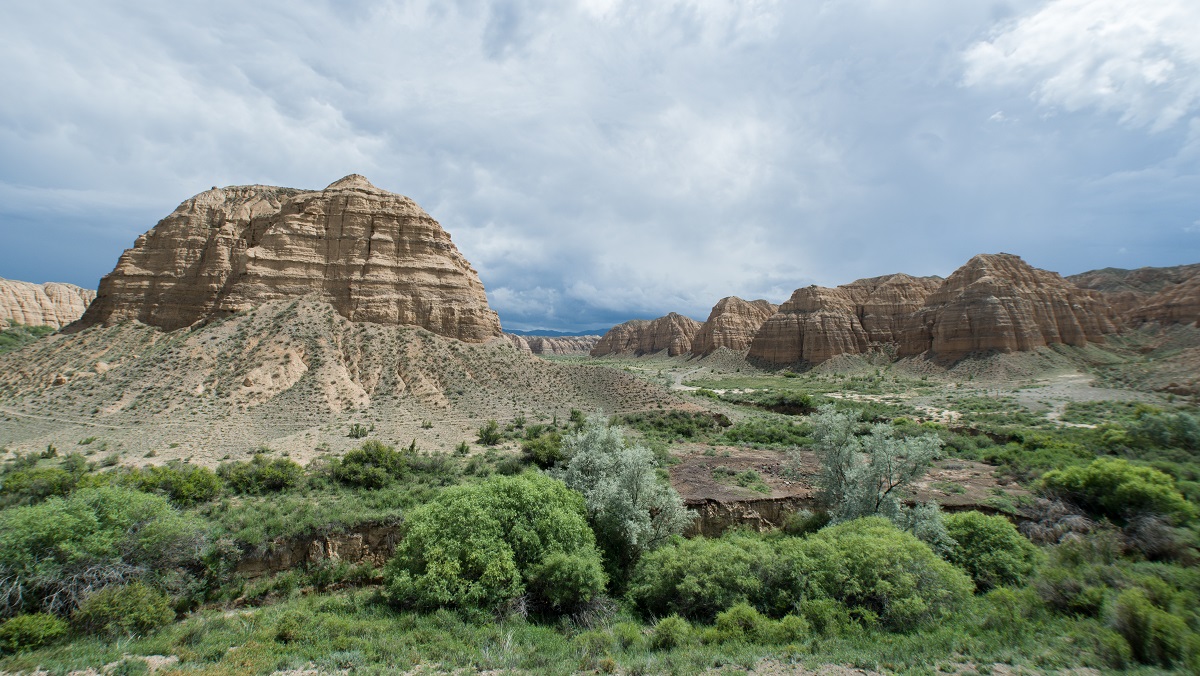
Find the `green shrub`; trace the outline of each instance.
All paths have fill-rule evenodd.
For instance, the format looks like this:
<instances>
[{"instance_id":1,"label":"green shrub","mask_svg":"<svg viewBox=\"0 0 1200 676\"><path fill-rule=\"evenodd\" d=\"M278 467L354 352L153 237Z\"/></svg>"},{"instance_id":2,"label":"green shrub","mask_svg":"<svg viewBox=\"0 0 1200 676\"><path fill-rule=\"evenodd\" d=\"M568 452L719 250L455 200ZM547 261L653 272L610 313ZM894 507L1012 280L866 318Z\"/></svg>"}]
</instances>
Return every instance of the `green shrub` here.
<instances>
[{"instance_id":1,"label":"green shrub","mask_svg":"<svg viewBox=\"0 0 1200 676\"><path fill-rule=\"evenodd\" d=\"M250 462L242 461L230 463L222 463L218 468L217 473L234 492L245 494L258 494L281 491L298 486L303 479L304 473L300 465L287 458L268 459L264 453L256 453Z\"/></svg>"},{"instance_id":2,"label":"green shrub","mask_svg":"<svg viewBox=\"0 0 1200 676\"><path fill-rule=\"evenodd\" d=\"M488 420L484 425L479 428L477 436L478 443L488 446L494 446L500 443L502 436L498 424L496 420Z\"/></svg>"},{"instance_id":3,"label":"green shrub","mask_svg":"<svg viewBox=\"0 0 1200 676\"><path fill-rule=\"evenodd\" d=\"M403 476L408 469L408 456L379 441L369 440L360 447L347 452L343 457L332 462L331 473L336 480L349 485L371 488L380 488Z\"/></svg>"},{"instance_id":4,"label":"green shrub","mask_svg":"<svg viewBox=\"0 0 1200 676\"><path fill-rule=\"evenodd\" d=\"M207 468L175 462L165 466L152 466L130 470L120 482L143 491L163 493L175 504L184 507L192 506L212 499L221 491L221 482L218 476Z\"/></svg>"},{"instance_id":5,"label":"green shrub","mask_svg":"<svg viewBox=\"0 0 1200 676\"><path fill-rule=\"evenodd\" d=\"M79 477L59 467L25 469L6 473L0 482L0 506L32 504L53 496L66 496L76 487Z\"/></svg>"},{"instance_id":6,"label":"green shrub","mask_svg":"<svg viewBox=\"0 0 1200 676\"><path fill-rule=\"evenodd\" d=\"M634 570L628 592L629 597L642 612L648 615L664 616L671 613L698 620L710 620L720 612L737 604L756 601L763 595L763 570L775 558L772 548L759 538L748 536L729 536L719 539L696 538L680 541L644 555Z\"/></svg>"},{"instance_id":7,"label":"green shrub","mask_svg":"<svg viewBox=\"0 0 1200 676\"><path fill-rule=\"evenodd\" d=\"M34 649L54 643L65 636L69 628L66 622L52 615L40 613L16 616L0 624L0 652L16 652L27 649Z\"/></svg>"},{"instance_id":8,"label":"green shrub","mask_svg":"<svg viewBox=\"0 0 1200 676\"><path fill-rule=\"evenodd\" d=\"M72 616L73 623L82 631L95 634L104 634L115 637L144 635L173 621L175 616L169 597L138 581L132 584L105 588L87 597Z\"/></svg>"},{"instance_id":9,"label":"green shrub","mask_svg":"<svg viewBox=\"0 0 1200 676\"><path fill-rule=\"evenodd\" d=\"M1184 521L1193 515L1194 509L1179 492L1171 476L1150 467L1136 466L1122 459L1101 457L1084 466L1075 466L1048 472L1041 478L1041 487L1047 492L1060 497L1098 515L1123 522L1138 515L1155 514Z\"/></svg>"},{"instance_id":10,"label":"green shrub","mask_svg":"<svg viewBox=\"0 0 1200 676\"><path fill-rule=\"evenodd\" d=\"M404 538L384 570L386 594L396 604L420 608L454 607L494 609L525 593L532 582L544 585L547 579L577 579L575 586L565 591L553 590L552 598L539 599L558 608L588 600L597 589L594 567L600 563L594 536L586 521L582 497L554 479L530 472L514 477L492 477L479 484L453 487L408 514ZM567 560L555 554L570 554ZM547 591L535 584L535 591Z\"/></svg>"},{"instance_id":11,"label":"green shrub","mask_svg":"<svg viewBox=\"0 0 1200 676\"><path fill-rule=\"evenodd\" d=\"M948 617L964 606L972 593L972 583L964 573L937 557L928 546L910 534L899 530L890 522L880 517L867 517L825 528L801 542L799 551L808 567L806 583L814 596L834 599L847 606L869 624L876 620L887 629L895 631L914 629Z\"/></svg>"},{"instance_id":12,"label":"green shrub","mask_svg":"<svg viewBox=\"0 0 1200 676\"><path fill-rule=\"evenodd\" d=\"M551 467L563 459L562 444L562 439L560 434L556 432L550 432L533 437L522 442L522 451L526 460L544 469Z\"/></svg>"},{"instance_id":13,"label":"green shrub","mask_svg":"<svg viewBox=\"0 0 1200 676\"><path fill-rule=\"evenodd\" d=\"M554 610L560 612L590 601L603 593L607 579L599 557L563 552L553 552L545 557L542 561L530 567L527 577L529 591L533 598L547 604Z\"/></svg>"},{"instance_id":14,"label":"green shrub","mask_svg":"<svg viewBox=\"0 0 1200 676\"><path fill-rule=\"evenodd\" d=\"M1045 604L1058 613L1086 617L1098 617L1102 611L1107 595L1106 587L1094 584L1093 580L1085 579L1085 570L1056 567L1041 571L1035 583L1035 589Z\"/></svg>"},{"instance_id":15,"label":"green shrub","mask_svg":"<svg viewBox=\"0 0 1200 676\"><path fill-rule=\"evenodd\" d=\"M689 641L692 630L691 625L684 619L675 614L660 619L654 626L650 641L651 647L658 650L670 650L685 645Z\"/></svg>"},{"instance_id":16,"label":"green shrub","mask_svg":"<svg viewBox=\"0 0 1200 676\"><path fill-rule=\"evenodd\" d=\"M967 572L975 583L977 591L986 592L999 586L1020 584L1033 570L1038 554L1036 547L1020 534L1010 521L1001 516L987 516L975 510L947 515L944 519L947 532L954 544L948 555L948 560Z\"/></svg>"},{"instance_id":17,"label":"green shrub","mask_svg":"<svg viewBox=\"0 0 1200 676\"><path fill-rule=\"evenodd\" d=\"M718 614L715 619L714 626L722 640L744 639L753 642L758 642L765 638L771 622L752 606L744 602L735 605Z\"/></svg>"},{"instance_id":18,"label":"green shrub","mask_svg":"<svg viewBox=\"0 0 1200 676\"><path fill-rule=\"evenodd\" d=\"M1183 659L1186 639L1189 633L1188 627L1182 619L1154 606L1141 588L1132 588L1124 591L1117 598L1113 607L1113 627L1129 644L1133 656L1138 662L1169 668Z\"/></svg>"}]
</instances>

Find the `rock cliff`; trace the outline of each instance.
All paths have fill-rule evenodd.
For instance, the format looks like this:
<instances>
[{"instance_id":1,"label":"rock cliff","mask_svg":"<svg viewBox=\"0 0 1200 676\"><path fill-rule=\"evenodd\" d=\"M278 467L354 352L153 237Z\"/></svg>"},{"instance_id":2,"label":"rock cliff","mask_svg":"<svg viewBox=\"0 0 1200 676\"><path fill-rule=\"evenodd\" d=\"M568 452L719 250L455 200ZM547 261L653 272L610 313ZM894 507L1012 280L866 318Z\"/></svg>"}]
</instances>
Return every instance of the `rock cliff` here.
<instances>
[{"instance_id":1,"label":"rock cliff","mask_svg":"<svg viewBox=\"0 0 1200 676\"><path fill-rule=\"evenodd\" d=\"M1068 277L1077 286L1101 292L1105 300L1115 307L1127 323L1135 326L1146 323L1171 324L1195 324L1200 321L1200 264L1159 268L1147 267L1131 270L1112 268L1091 271Z\"/></svg>"},{"instance_id":2,"label":"rock cliff","mask_svg":"<svg viewBox=\"0 0 1200 676\"><path fill-rule=\"evenodd\" d=\"M588 355L602 337L598 335L572 336L553 336L519 335L505 333L504 336L521 352L537 355Z\"/></svg>"},{"instance_id":3,"label":"rock cliff","mask_svg":"<svg viewBox=\"0 0 1200 676\"><path fill-rule=\"evenodd\" d=\"M0 329L7 323L59 328L79 319L96 296L96 292L69 284L55 283L36 284L0 278Z\"/></svg>"},{"instance_id":4,"label":"rock cliff","mask_svg":"<svg viewBox=\"0 0 1200 676\"><path fill-rule=\"evenodd\" d=\"M101 281L97 300L71 330L132 319L170 331L207 319L244 311L272 301L305 297L329 303L350 321L423 327L437 334L469 342L484 342L501 334L498 315L489 308L479 277L438 223L409 198L376 188L362 176L350 175L317 192L257 185L214 188L191 198L142 236L122 255L115 269Z\"/></svg>"},{"instance_id":5,"label":"rock cliff","mask_svg":"<svg viewBox=\"0 0 1200 676\"><path fill-rule=\"evenodd\" d=\"M1054 273L1034 268L1013 254L977 255L945 280L897 275L861 280L832 289L815 286L797 290L755 334L748 356L776 365L798 362L819 363L841 354L858 354L876 350L898 357L924 354L951 362L975 353L1023 351L1059 342L1078 346L1097 341L1121 328L1121 318L1098 292L1079 288Z\"/></svg>"},{"instance_id":6,"label":"rock cliff","mask_svg":"<svg viewBox=\"0 0 1200 676\"><path fill-rule=\"evenodd\" d=\"M760 328L753 338L748 357L776 364L785 364L803 361L817 364L840 354L859 354L874 349L894 349L895 344L904 340L904 327L912 314L922 307L925 300L943 281L935 277L915 277L901 273L860 280L834 288L811 286L797 290Z\"/></svg>"},{"instance_id":7,"label":"rock cliff","mask_svg":"<svg viewBox=\"0 0 1200 676\"><path fill-rule=\"evenodd\" d=\"M722 347L735 351L742 351L748 349L754 336L765 321L777 312L779 307L765 300L746 301L733 295L722 299L714 306L708 318L698 331L693 341L692 352L697 355L707 355Z\"/></svg>"},{"instance_id":8,"label":"rock cliff","mask_svg":"<svg viewBox=\"0 0 1200 676\"><path fill-rule=\"evenodd\" d=\"M602 356L610 354L624 354L641 355L654 353L666 350L669 356L676 356L691 352L693 340L701 326L700 322L673 312L665 316L652 320L632 320L613 327L602 337L591 351L591 356Z\"/></svg>"}]
</instances>

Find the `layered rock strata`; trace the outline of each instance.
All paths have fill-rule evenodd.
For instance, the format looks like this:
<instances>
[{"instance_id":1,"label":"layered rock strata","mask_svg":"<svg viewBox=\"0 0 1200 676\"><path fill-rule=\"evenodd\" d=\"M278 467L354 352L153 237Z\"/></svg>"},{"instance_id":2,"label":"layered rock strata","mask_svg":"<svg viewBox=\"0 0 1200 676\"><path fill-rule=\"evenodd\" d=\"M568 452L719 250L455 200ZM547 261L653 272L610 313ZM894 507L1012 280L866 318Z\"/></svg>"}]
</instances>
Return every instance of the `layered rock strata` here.
<instances>
[{"instance_id":1,"label":"layered rock strata","mask_svg":"<svg viewBox=\"0 0 1200 676\"><path fill-rule=\"evenodd\" d=\"M777 312L779 307L765 300L746 301L735 296L730 296L722 299L714 306L708 318L697 332L692 345L692 352L697 355L707 355L722 347L735 351L743 351L749 348L754 336L765 321Z\"/></svg>"},{"instance_id":2,"label":"layered rock strata","mask_svg":"<svg viewBox=\"0 0 1200 676\"><path fill-rule=\"evenodd\" d=\"M480 278L438 223L409 198L378 189L360 175L350 175L317 192L257 185L214 188L191 198L142 236L122 255L115 269L101 281L97 299L71 330L132 319L171 331L210 318L244 311L270 301L306 297L330 303L338 313L352 321L423 327L437 334L470 342L484 342L501 334L498 316L489 308Z\"/></svg>"},{"instance_id":3,"label":"layered rock strata","mask_svg":"<svg viewBox=\"0 0 1200 676\"><path fill-rule=\"evenodd\" d=\"M1105 299L1119 311L1125 321L1134 326L1146 323L1169 324L1197 324L1200 320L1200 264L1159 268L1147 267L1131 270L1108 268L1081 273L1067 278L1079 287L1100 291Z\"/></svg>"},{"instance_id":4,"label":"layered rock strata","mask_svg":"<svg viewBox=\"0 0 1200 676\"><path fill-rule=\"evenodd\" d=\"M37 284L0 278L0 329L9 323L31 326L47 326L59 328L79 319L96 296L95 291L64 283L52 283Z\"/></svg>"},{"instance_id":5,"label":"layered rock strata","mask_svg":"<svg viewBox=\"0 0 1200 676\"><path fill-rule=\"evenodd\" d=\"M1057 274L1034 268L1012 254L978 255L946 279L917 278L901 274L863 280L832 289L815 286L797 290L758 331L747 356L775 364L802 362L818 363L842 354L861 354L875 349L899 357L924 354L952 362L977 353L1022 351L1057 343L1080 346L1090 342L1103 342L1103 335L1120 330L1121 318L1097 291L1080 289Z\"/></svg>"},{"instance_id":6,"label":"layered rock strata","mask_svg":"<svg viewBox=\"0 0 1200 676\"><path fill-rule=\"evenodd\" d=\"M677 356L691 352L693 340L701 327L700 323L688 317L672 312L665 316L652 320L632 320L613 327L601 338L590 352L591 356L602 356L612 354L627 354L637 356L665 351L670 356Z\"/></svg>"},{"instance_id":7,"label":"layered rock strata","mask_svg":"<svg viewBox=\"0 0 1200 676\"><path fill-rule=\"evenodd\" d=\"M521 352L537 355L588 355L602 337L598 335L572 336L545 336L529 335L525 336L505 333L504 336Z\"/></svg>"},{"instance_id":8,"label":"layered rock strata","mask_svg":"<svg viewBox=\"0 0 1200 676\"><path fill-rule=\"evenodd\" d=\"M943 281L935 277L915 277L901 273L860 280L834 288L814 286L799 289L761 326L751 342L748 357L776 364L801 362L818 363L842 354L860 354L875 348L885 348L906 340L905 328L913 314L923 306L925 300Z\"/></svg>"}]
</instances>

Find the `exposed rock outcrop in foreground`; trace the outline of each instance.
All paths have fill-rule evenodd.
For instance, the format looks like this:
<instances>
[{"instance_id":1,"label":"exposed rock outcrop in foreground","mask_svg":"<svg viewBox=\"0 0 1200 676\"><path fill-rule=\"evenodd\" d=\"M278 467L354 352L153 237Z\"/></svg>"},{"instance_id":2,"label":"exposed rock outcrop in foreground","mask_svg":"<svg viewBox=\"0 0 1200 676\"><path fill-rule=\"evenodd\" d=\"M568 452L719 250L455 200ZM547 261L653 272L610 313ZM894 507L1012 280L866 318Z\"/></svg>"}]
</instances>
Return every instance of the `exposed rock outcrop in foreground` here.
<instances>
[{"instance_id":1,"label":"exposed rock outcrop in foreground","mask_svg":"<svg viewBox=\"0 0 1200 676\"><path fill-rule=\"evenodd\" d=\"M1118 331L1122 324L1117 313L1097 292L1076 287L1057 274L1034 268L1012 254L977 255L943 282L934 278L915 278L901 274L859 281L832 289L813 287L798 290L760 330L749 349L749 357L776 364L800 362L818 363L840 354L859 354L875 349L899 357L923 354L950 362L978 353L1024 351L1058 343L1081 346L1091 342L1102 342L1105 335Z\"/></svg>"},{"instance_id":2,"label":"exposed rock outcrop in foreground","mask_svg":"<svg viewBox=\"0 0 1200 676\"><path fill-rule=\"evenodd\" d=\"M71 330L132 319L170 331L212 318L252 309L268 302L306 297L330 304L348 320L422 327L443 336L479 343L501 335L498 317L489 307L480 279L438 223L409 198L378 189L361 176L350 175L317 192L257 185L214 188L191 198L142 236L122 255L115 269L101 281L97 299Z\"/></svg>"},{"instance_id":3,"label":"exposed rock outcrop in foreground","mask_svg":"<svg viewBox=\"0 0 1200 676\"><path fill-rule=\"evenodd\" d=\"M52 283L37 284L0 278L0 329L7 323L59 328L79 319L96 296L95 291L64 283Z\"/></svg>"}]
</instances>

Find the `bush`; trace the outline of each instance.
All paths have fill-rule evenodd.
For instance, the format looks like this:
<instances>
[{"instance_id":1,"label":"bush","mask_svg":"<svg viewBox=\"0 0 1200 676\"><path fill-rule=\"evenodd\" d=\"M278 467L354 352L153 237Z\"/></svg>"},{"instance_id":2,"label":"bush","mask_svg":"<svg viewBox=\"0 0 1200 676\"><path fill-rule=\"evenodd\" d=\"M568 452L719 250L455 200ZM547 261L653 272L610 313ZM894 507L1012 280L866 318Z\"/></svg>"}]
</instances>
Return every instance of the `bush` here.
<instances>
[{"instance_id":1,"label":"bush","mask_svg":"<svg viewBox=\"0 0 1200 676\"><path fill-rule=\"evenodd\" d=\"M767 637L771 623L769 619L765 617L756 609L743 601L716 615L714 627L722 640L745 639L754 642L760 642Z\"/></svg>"},{"instance_id":2,"label":"bush","mask_svg":"<svg viewBox=\"0 0 1200 676\"><path fill-rule=\"evenodd\" d=\"M479 484L449 488L432 501L413 510L406 520L404 537L384 571L387 597L396 604L420 608L451 607L495 609L531 590L536 593L549 593L544 586L549 579L578 581L572 588L532 599L555 609L589 600L602 585L592 573L600 561L593 533L587 525L582 497L554 479L530 472L514 477L493 477ZM570 554L564 559L553 555Z\"/></svg>"},{"instance_id":3,"label":"bush","mask_svg":"<svg viewBox=\"0 0 1200 676\"><path fill-rule=\"evenodd\" d=\"M371 440L364 443L360 448L349 451L341 458L331 463L331 473L336 480L349 485L371 488L381 488L404 475L408 468L409 463L406 455L378 441Z\"/></svg>"},{"instance_id":4,"label":"bush","mask_svg":"<svg viewBox=\"0 0 1200 676\"><path fill-rule=\"evenodd\" d=\"M52 498L40 504L0 510L0 578L8 581L0 597L0 613L7 615L23 611L40 610L62 615L70 613L88 592L106 586L124 584L144 576L165 575L183 566L197 564L206 538L202 524L193 517L180 515L164 498L120 486L80 489L67 498Z\"/></svg>"},{"instance_id":5,"label":"bush","mask_svg":"<svg viewBox=\"0 0 1200 676\"><path fill-rule=\"evenodd\" d=\"M105 588L87 597L72 616L73 623L84 632L114 636L134 636L146 634L173 621L175 615L168 597L141 582L135 582L128 585Z\"/></svg>"},{"instance_id":6,"label":"bush","mask_svg":"<svg viewBox=\"0 0 1200 676\"><path fill-rule=\"evenodd\" d=\"M66 496L76 487L79 477L58 467L25 469L6 473L0 483L0 506L32 504L53 496Z\"/></svg>"},{"instance_id":7,"label":"bush","mask_svg":"<svg viewBox=\"0 0 1200 676\"><path fill-rule=\"evenodd\" d=\"M68 630L67 623L52 615L40 613L15 616L0 625L0 652L14 653L26 649L35 649L55 642L65 636Z\"/></svg>"},{"instance_id":8,"label":"bush","mask_svg":"<svg viewBox=\"0 0 1200 676\"><path fill-rule=\"evenodd\" d=\"M1101 457L1084 466L1075 466L1048 472L1041 478L1041 486L1045 491L1079 506L1092 513L1122 522L1139 515L1156 514L1182 521L1192 517L1194 509L1179 492L1171 476L1150 467L1136 466L1122 459Z\"/></svg>"},{"instance_id":9,"label":"bush","mask_svg":"<svg viewBox=\"0 0 1200 676\"><path fill-rule=\"evenodd\" d=\"M659 650L670 650L685 645L688 641L692 631L691 626L687 621L677 615L670 615L658 621L654 626L650 642L652 648Z\"/></svg>"},{"instance_id":10,"label":"bush","mask_svg":"<svg viewBox=\"0 0 1200 676\"><path fill-rule=\"evenodd\" d=\"M572 609L595 598L603 593L607 579L598 557L562 552L555 552L548 555L539 563L532 566L528 574L528 589L532 596L548 604L556 612Z\"/></svg>"},{"instance_id":11,"label":"bush","mask_svg":"<svg viewBox=\"0 0 1200 676\"><path fill-rule=\"evenodd\" d=\"M944 519L947 532L954 544L948 555L948 560L967 572L975 583L977 591L986 592L996 587L1021 584L1032 571L1038 555L1036 547L1023 537L1007 519L1001 516L987 516L975 510L947 515Z\"/></svg>"},{"instance_id":12,"label":"bush","mask_svg":"<svg viewBox=\"0 0 1200 676\"><path fill-rule=\"evenodd\" d=\"M477 436L478 443L488 446L494 446L500 443L502 436L498 424L496 420L488 420L484 425L479 428Z\"/></svg>"},{"instance_id":13,"label":"bush","mask_svg":"<svg viewBox=\"0 0 1200 676\"><path fill-rule=\"evenodd\" d=\"M217 473L229 486L235 492L245 494L260 494L270 492L276 492L292 488L300 484L304 475L300 465L287 458L268 459L264 453L256 453L250 462L243 461L231 463L222 463L218 468Z\"/></svg>"},{"instance_id":14,"label":"bush","mask_svg":"<svg viewBox=\"0 0 1200 676\"><path fill-rule=\"evenodd\" d=\"M1132 588L1120 593L1113 606L1113 625L1130 646L1132 655L1138 662L1169 668L1183 659L1185 642L1189 632L1187 625L1182 619L1154 606L1141 588Z\"/></svg>"},{"instance_id":15,"label":"bush","mask_svg":"<svg viewBox=\"0 0 1200 676\"><path fill-rule=\"evenodd\" d=\"M868 517L828 527L801 542L799 551L808 567L806 584L813 596L834 599L847 606L869 625L876 620L887 629L895 631L911 630L948 617L965 605L972 592L972 583L964 573L937 557L927 545L880 517Z\"/></svg>"},{"instance_id":16,"label":"bush","mask_svg":"<svg viewBox=\"0 0 1200 676\"><path fill-rule=\"evenodd\" d=\"M543 469L551 467L563 459L562 444L562 437L556 431L535 436L522 442L522 451L526 460Z\"/></svg>"},{"instance_id":17,"label":"bush","mask_svg":"<svg viewBox=\"0 0 1200 676\"><path fill-rule=\"evenodd\" d=\"M773 549L760 538L734 535L719 539L698 538L678 541L673 545L645 554L634 570L628 592L629 597L642 612L648 615L662 616L673 613L697 620L709 621L720 612L736 604L757 601L763 596L764 569L775 559Z\"/></svg>"},{"instance_id":18,"label":"bush","mask_svg":"<svg viewBox=\"0 0 1200 676\"><path fill-rule=\"evenodd\" d=\"M121 482L146 492L156 492L164 494L174 503L182 507L189 507L212 499L221 491L221 482L218 476L207 468L175 462L165 466L150 466L145 468L129 470Z\"/></svg>"}]
</instances>

